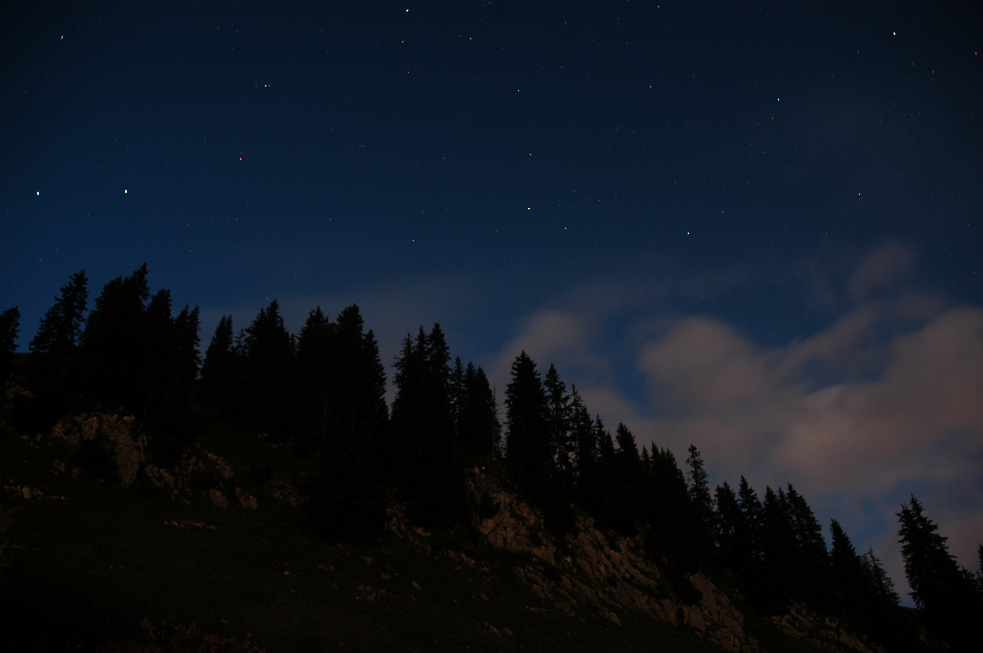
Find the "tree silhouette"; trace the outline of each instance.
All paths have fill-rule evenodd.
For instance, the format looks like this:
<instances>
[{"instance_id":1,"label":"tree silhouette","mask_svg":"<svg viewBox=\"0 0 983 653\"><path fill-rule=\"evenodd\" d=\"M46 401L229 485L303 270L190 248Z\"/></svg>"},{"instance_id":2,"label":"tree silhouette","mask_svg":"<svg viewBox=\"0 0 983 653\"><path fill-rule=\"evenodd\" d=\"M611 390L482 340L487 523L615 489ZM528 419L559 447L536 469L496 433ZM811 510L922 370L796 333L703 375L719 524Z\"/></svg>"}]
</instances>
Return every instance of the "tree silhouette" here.
<instances>
[{"instance_id":1,"label":"tree silhouette","mask_svg":"<svg viewBox=\"0 0 983 653\"><path fill-rule=\"evenodd\" d=\"M88 280L83 269L72 275L68 284L62 287L59 295L43 317L37 332L28 345L32 355L29 372L32 384L42 396L40 402L46 406L44 410L52 417L54 413L61 412L70 396L77 381L77 355L86 314L88 295Z\"/></svg>"},{"instance_id":2,"label":"tree silhouette","mask_svg":"<svg viewBox=\"0 0 983 653\"><path fill-rule=\"evenodd\" d=\"M223 314L217 325L205 355L201 370L201 394L204 399L225 413L228 419L231 415L234 405L234 400L241 384L239 377L240 364L235 344L232 316Z\"/></svg>"},{"instance_id":3,"label":"tree silhouette","mask_svg":"<svg viewBox=\"0 0 983 653\"><path fill-rule=\"evenodd\" d=\"M420 327L415 341L408 334L395 365L396 396L393 403L391 423L393 442L393 475L409 507L409 518L427 528L446 528L463 520L467 512L467 505L462 455L455 429L448 347L440 326L435 324L429 335Z\"/></svg>"},{"instance_id":4,"label":"tree silhouette","mask_svg":"<svg viewBox=\"0 0 983 653\"><path fill-rule=\"evenodd\" d=\"M708 538L713 530L713 501L709 488L708 477L700 451L695 445L691 444L688 449L688 456L686 462L689 468L687 475L688 479L688 488L691 505L697 519Z\"/></svg>"},{"instance_id":5,"label":"tree silhouette","mask_svg":"<svg viewBox=\"0 0 983 653\"><path fill-rule=\"evenodd\" d=\"M571 419L571 398L566 392L566 386L559 376L555 366L551 364L543 380L543 385L547 400L546 409L546 421L550 442L550 446L558 476L566 483L572 482L573 470L573 442L570 431Z\"/></svg>"},{"instance_id":6,"label":"tree silhouette","mask_svg":"<svg viewBox=\"0 0 983 653\"><path fill-rule=\"evenodd\" d=\"M20 323L20 313L19 308L15 306L0 313L0 382L4 381L11 370Z\"/></svg>"},{"instance_id":7,"label":"tree silhouette","mask_svg":"<svg viewBox=\"0 0 983 653\"><path fill-rule=\"evenodd\" d=\"M899 539L911 596L930 628L945 638L960 650L968 650L980 641L980 618L983 614L983 601L968 571L960 567L948 550L947 539L939 533L937 525L925 515L923 507L915 496L911 495L909 503L903 504L899 514Z\"/></svg>"},{"instance_id":8,"label":"tree silhouette","mask_svg":"<svg viewBox=\"0 0 983 653\"><path fill-rule=\"evenodd\" d=\"M242 345L243 357L243 385L240 395L242 402L239 411L244 420L241 425L283 439L291 426L288 408L291 404L294 354L293 338L284 326L277 301L273 300L266 308L262 309L244 333Z\"/></svg>"},{"instance_id":9,"label":"tree silhouette","mask_svg":"<svg viewBox=\"0 0 983 653\"><path fill-rule=\"evenodd\" d=\"M147 268L145 263L129 277L118 277L105 285L96 301L94 310L90 313L81 339L80 354L83 375L87 381L86 386L95 399L111 409L121 405L133 411L143 406L146 396L146 342L143 332L146 303L150 297L147 281Z\"/></svg>"},{"instance_id":10,"label":"tree silhouette","mask_svg":"<svg viewBox=\"0 0 983 653\"><path fill-rule=\"evenodd\" d=\"M85 318L88 295L88 281L84 270L80 270L71 276L69 284L61 288L60 295L56 298L55 303L46 313L36 334L29 344L29 348L32 353L42 356L49 356L64 362L73 355L79 343Z\"/></svg>"},{"instance_id":11,"label":"tree silhouette","mask_svg":"<svg viewBox=\"0 0 983 653\"><path fill-rule=\"evenodd\" d=\"M499 426L495 398L487 378L481 367L475 367L470 361L461 375L456 404L456 430L464 452L468 455L493 457L500 445Z\"/></svg>"},{"instance_id":12,"label":"tree silhouette","mask_svg":"<svg viewBox=\"0 0 983 653\"><path fill-rule=\"evenodd\" d=\"M511 379L506 389L505 399L507 428L506 445L506 455L510 475L517 487L533 500L542 499L547 492L547 486L553 475L553 460L548 423L547 398L535 363L523 350L511 365Z\"/></svg>"},{"instance_id":13,"label":"tree silhouette","mask_svg":"<svg viewBox=\"0 0 983 653\"><path fill-rule=\"evenodd\" d=\"M727 481L717 486L715 492L715 541L720 553L723 565L733 571L740 577L744 577L752 563L752 547L749 527L739 506L737 496Z\"/></svg>"},{"instance_id":14,"label":"tree silhouette","mask_svg":"<svg viewBox=\"0 0 983 653\"><path fill-rule=\"evenodd\" d=\"M366 332L358 307L352 304L339 315L335 324L331 324L318 308L310 314L298 343L298 367L300 376L301 396L307 397L314 409L307 414L311 421L306 428L318 436L313 452L317 462L314 479L309 489L307 511L309 521L322 535L336 539L373 539L383 532L387 498L382 477L383 469L380 460L382 441L388 416L384 399L385 373L380 360L377 343L371 330Z\"/></svg>"}]
</instances>

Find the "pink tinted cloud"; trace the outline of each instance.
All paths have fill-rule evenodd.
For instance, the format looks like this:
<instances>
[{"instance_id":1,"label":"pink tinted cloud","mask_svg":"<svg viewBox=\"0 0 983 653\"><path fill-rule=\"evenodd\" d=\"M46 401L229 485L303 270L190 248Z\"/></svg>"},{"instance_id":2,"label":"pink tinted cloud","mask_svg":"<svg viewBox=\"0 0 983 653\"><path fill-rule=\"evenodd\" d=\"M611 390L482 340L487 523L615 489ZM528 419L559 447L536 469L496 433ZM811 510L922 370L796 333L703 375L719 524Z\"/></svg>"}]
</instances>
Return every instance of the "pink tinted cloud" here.
<instances>
[{"instance_id":1,"label":"pink tinted cloud","mask_svg":"<svg viewBox=\"0 0 983 653\"><path fill-rule=\"evenodd\" d=\"M849 282L848 288L851 296L854 300L862 300L881 290L888 289L899 281L905 278L913 269L915 261L914 253L907 247L899 243L892 242L884 245L873 251L855 270Z\"/></svg>"},{"instance_id":2,"label":"pink tinted cloud","mask_svg":"<svg viewBox=\"0 0 983 653\"><path fill-rule=\"evenodd\" d=\"M602 374L606 371L607 366L603 359L592 351L591 338L593 329L591 317L564 310L546 310L534 314L528 320L525 328L503 348L491 366L491 378L498 387L503 388L509 383L511 365L520 352L524 351L538 364L540 373L544 375L550 363L555 363L561 371L565 364L575 364Z\"/></svg>"},{"instance_id":3,"label":"pink tinted cloud","mask_svg":"<svg viewBox=\"0 0 983 653\"><path fill-rule=\"evenodd\" d=\"M881 371L870 380L850 380L850 369L844 371L848 380L813 388L801 382L813 360L863 358L865 346L863 335L875 318L868 308L861 309L808 340L767 351L725 324L705 318L687 318L639 354L639 368L652 383L653 402L667 396L671 400L658 428L678 447L694 442L725 454L731 474L752 472L734 467L751 463L764 478L788 476L816 488L852 488L878 491L907 480L912 482L969 473L966 462L983 451L983 310L961 306L940 313L918 331L898 336L887 345Z\"/></svg>"}]
</instances>

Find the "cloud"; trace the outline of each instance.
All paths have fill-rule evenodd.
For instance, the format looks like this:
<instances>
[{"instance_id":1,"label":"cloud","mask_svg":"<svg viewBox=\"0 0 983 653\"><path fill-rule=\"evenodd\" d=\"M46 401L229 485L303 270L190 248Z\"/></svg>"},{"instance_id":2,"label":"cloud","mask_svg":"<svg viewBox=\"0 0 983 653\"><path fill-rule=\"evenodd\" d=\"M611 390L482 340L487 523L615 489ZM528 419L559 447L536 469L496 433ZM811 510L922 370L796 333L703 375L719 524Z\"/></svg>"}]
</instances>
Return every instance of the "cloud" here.
<instances>
[{"instance_id":1,"label":"cloud","mask_svg":"<svg viewBox=\"0 0 983 653\"><path fill-rule=\"evenodd\" d=\"M890 287L910 274L914 268L915 256L910 249L899 243L891 242L880 247L871 253L857 268L849 281L848 287L851 297L855 300L860 300L868 298L876 292Z\"/></svg>"},{"instance_id":2,"label":"cloud","mask_svg":"<svg viewBox=\"0 0 983 653\"><path fill-rule=\"evenodd\" d=\"M576 384L590 411L599 413L610 429L621 420L631 428L640 445L668 447L681 457L691 442L702 450L714 483L733 482L744 474L759 491L791 482L809 499L824 524L833 515L842 521L861 552L873 544L903 595L906 591L896 540L896 511L912 492L935 510L942 532L950 537L951 550L966 564L975 566L976 543L983 540L983 479L979 474L983 449L983 308L953 304L937 294L913 292L903 280L913 272L914 255L906 248L891 243L873 251L842 279L850 297L844 311L802 339L764 346L725 319L710 315L682 315L670 312L662 294L655 302L641 294L629 301L592 304L570 299L531 315L494 360L500 390L508 383L508 367L523 348L543 367L554 361L564 381ZM606 297L596 286L590 294Z\"/></svg>"},{"instance_id":3,"label":"cloud","mask_svg":"<svg viewBox=\"0 0 983 653\"><path fill-rule=\"evenodd\" d=\"M522 350L546 369L551 362L560 367L574 367L590 376L606 375L607 365L603 358L594 352L591 342L594 328L593 321L589 315L576 313L568 310L544 310L534 314L526 321L525 328L502 349L492 365L492 377L503 389L508 382L512 363Z\"/></svg>"}]
</instances>

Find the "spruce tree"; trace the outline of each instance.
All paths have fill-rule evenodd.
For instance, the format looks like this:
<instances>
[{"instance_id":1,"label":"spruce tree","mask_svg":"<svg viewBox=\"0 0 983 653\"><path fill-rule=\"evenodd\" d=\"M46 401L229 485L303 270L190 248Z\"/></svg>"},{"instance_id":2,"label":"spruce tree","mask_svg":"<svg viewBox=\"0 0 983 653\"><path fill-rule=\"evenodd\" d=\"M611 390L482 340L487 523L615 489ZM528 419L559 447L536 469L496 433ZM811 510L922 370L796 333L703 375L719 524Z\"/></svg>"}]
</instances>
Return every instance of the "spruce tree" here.
<instances>
[{"instance_id":1,"label":"spruce tree","mask_svg":"<svg viewBox=\"0 0 983 653\"><path fill-rule=\"evenodd\" d=\"M550 446L559 477L565 482L572 482L573 471L572 454L573 445L570 433L571 411L571 397L567 394L565 383L560 379L555 366L551 364L543 380L543 385L547 400L547 426L549 430Z\"/></svg>"},{"instance_id":2,"label":"spruce tree","mask_svg":"<svg viewBox=\"0 0 983 653\"><path fill-rule=\"evenodd\" d=\"M318 308L310 314L298 344L298 355L302 385L311 384L300 393L312 398L314 409L312 428L318 437L313 450L317 464L313 481L310 486L307 507L307 517L317 532L333 539L373 539L382 534L385 519L386 493L381 453L388 415L384 400L385 374L372 330L366 331L358 306L352 305L341 312L333 326Z\"/></svg>"},{"instance_id":3,"label":"spruce tree","mask_svg":"<svg viewBox=\"0 0 983 653\"><path fill-rule=\"evenodd\" d=\"M32 353L53 358L64 362L74 354L81 337L88 297L88 280L83 269L72 275L68 284L61 288L60 295L56 298L55 303L46 313L36 334L29 344L29 348Z\"/></svg>"},{"instance_id":4,"label":"spruce tree","mask_svg":"<svg viewBox=\"0 0 983 653\"><path fill-rule=\"evenodd\" d=\"M737 496L726 481L721 485L717 486L715 492L715 541L720 553L722 563L741 577L750 561L750 544L748 540L748 529L738 503Z\"/></svg>"},{"instance_id":5,"label":"spruce tree","mask_svg":"<svg viewBox=\"0 0 983 653\"><path fill-rule=\"evenodd\" d=\"M428 528L447 528L463 520L468 512L462 454L456 435L451 390L451 371L449 365L449 350L440 326L435 324L430 334L426 334L421 326L415 339L407 335L400 355L395 364L396 395L392 409L393 473L402 495L409 505L409 516L412 521Z\"/></svg>"},{"instance_id":6,"label":"spruce tree","mask_svg":"<svg viewBox=\"0 0 983 653\"><path fill-rule=\"evenodd\" d=\"M238 393L240 385L238 375L239 364L234 334L232 317L224 314L219 320L211 340L206 350L201 370L201 389L203 398L208 402L225 413L227 419L231 417L235 398Z\"/></svg>"},{"instance_id":7,"label":"spruce tree","mask_svg":"<svg viewBox=\"0 0 983 653\"><path fill-rule=\"evenodd\" d=\"M980 617L983 612L983 601L969 573L959 565L948 549L947 538L939 533L937 525L925 515L923 507L915 496L911 495L909 503L903 504L899 513L899 539L911 596L926 622L936 635L950 642L959 650L968 650L981 639Z\"/></svg>"},{"instance_id":8,"label":"spruce tree","mask_svg":"<svg viewBox=\"0 0 983 653\"><path fill-rule=\"evenodd\" d=\"M294 345L292 335L286 330L277 300L272 300L268 306L260 311L249 327L245 329L243 340L243 384L241 391L240 425L255 431L264 432L280 439L289 434L291 399L293 392Z\"/></svg>"},{"instance_id":9,"label":"spruce tree","mask_svg":"<svg viewBox=\"0 0 983 653\"><path fill-rule=\"evenodd\" d=\"M481 367L475 367L470 361L463 373L460 383L457 417L457 436L466 455L493 457L499 446L499 427L495 397L487 378Z\"/></svg>"},{"instance_id":10,"label":"spruce tree","mask_svg":"<svg viewBox=\"0 0 983 653\"><path fill-rule=\"evenodd\" d=\"M150 297L147 279L147 267L145 263L128 277L117 277L105 285L95 303L95 307L88 317L79 350L86 389L110 411L120 406L136 411L145 407L147 385L139 381L146 378L147 342L144 333L146 304Z\"/></svg>"},{"instance_id":11,"label":"spruce tree","mask_svg":"<svg viewBox=\"0 0 983 653\"><path fill-rule=\"evenodd\" d=\"M697 519L708 538L713 531L713 500L710 493L707 473L705 469L703 459L696 445L690 444L688 451L689 455L686 461L689 468L688 475L688 487L690 500Z\"/></svg>"},{"instance_id":12,"label":"spruce tree","mask_svg":"<svg viewBox=\"0 0 983 653\"><path fill-rule=\"evenodd\" d=\"M20 321L20 313L19 308L15 306L0 313L0 383L6 380L6 378L11 369L15 351L16 351L16 342L19 331Z\"/></svg>"},{"instance_id":13,"label":"spruce tree","mask_svg":"<svg viewBox=\"0 0 983 653\"><path fill-rule=\"evenodd\" d=\"M511 380L506 389L505 397L507 426L506 455L510 474L517 487L531 498L536 499L542 498L546 492L546 487L554 471L548 423L547 398L535 362L523 351L517 357L511 366Z\"/></svg>"},{"instance_id":14,"label":"spruce tree","mask_svg":"<svg viewBox=\"0 0 983 653\"><path fill-rule=\"evenodd\" d=\"M757 598L764 601L763 605L769 610L780 611L785 608L788 600L800 590L799 558L787 500L784 491L780 489L778 493L766 486L764 498L762 503L760 536L762 559L761 575L758 579L762 584L758 587Z\"/></svg>"},{"instance_id":15,"label":"spruce tree","mask_svg":"<svg viewBox=\"0 0 983 653\"><path fill-rule=\"evenodd\" d=\"M63 405L76 391L78 367L77 355L86 315L88 296L88 280L83 269L72 275L68 284L62 287L59 295L43 317L37 332L28 345L32 356L29 371L33 386L43 398L41 402L49 405L43 411L51 414L63 411Z\"/></svg>"}]
</instances>

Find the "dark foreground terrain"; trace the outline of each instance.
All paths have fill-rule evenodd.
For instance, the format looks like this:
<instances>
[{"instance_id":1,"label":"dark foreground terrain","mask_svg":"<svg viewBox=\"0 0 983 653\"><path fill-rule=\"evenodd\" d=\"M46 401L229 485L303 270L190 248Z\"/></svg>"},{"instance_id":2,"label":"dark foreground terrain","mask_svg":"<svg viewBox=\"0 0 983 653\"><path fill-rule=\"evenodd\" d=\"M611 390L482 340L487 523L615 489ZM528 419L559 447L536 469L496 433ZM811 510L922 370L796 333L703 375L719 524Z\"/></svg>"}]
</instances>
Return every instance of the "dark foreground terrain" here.
<instances>
[{"instance_id":1,"label":"dark foreground terrain","mask_svg":"<svg viewBox=\"0 0 983 653\"><path fill-rule=\"evenodd\" d=\"M573 579L579 548L551 549L547 537L521 525L523 545L514 529L491 537L478 528L439 536L412 529L394 518L390 531L376 544L336 544L317 538L305 527L296 497L303 470L294 455L261 439L214 427L171 473L171 486L157 469L141 467L132 483L125 487L113 458L52 436L27 436L6 432L1 445L4 528L1 649L6 650L582 650L709 651L722 649L694 621L648 585L649 604L677 613L668 622L604 597L631 596L616 585L630 582L628 572L607 572L605 589L590 593L591 575ZM792 637L729 593L744 616L738 639L731 638L730 650L841 650L840 644Z\"/></svg>"}]
</instances>

